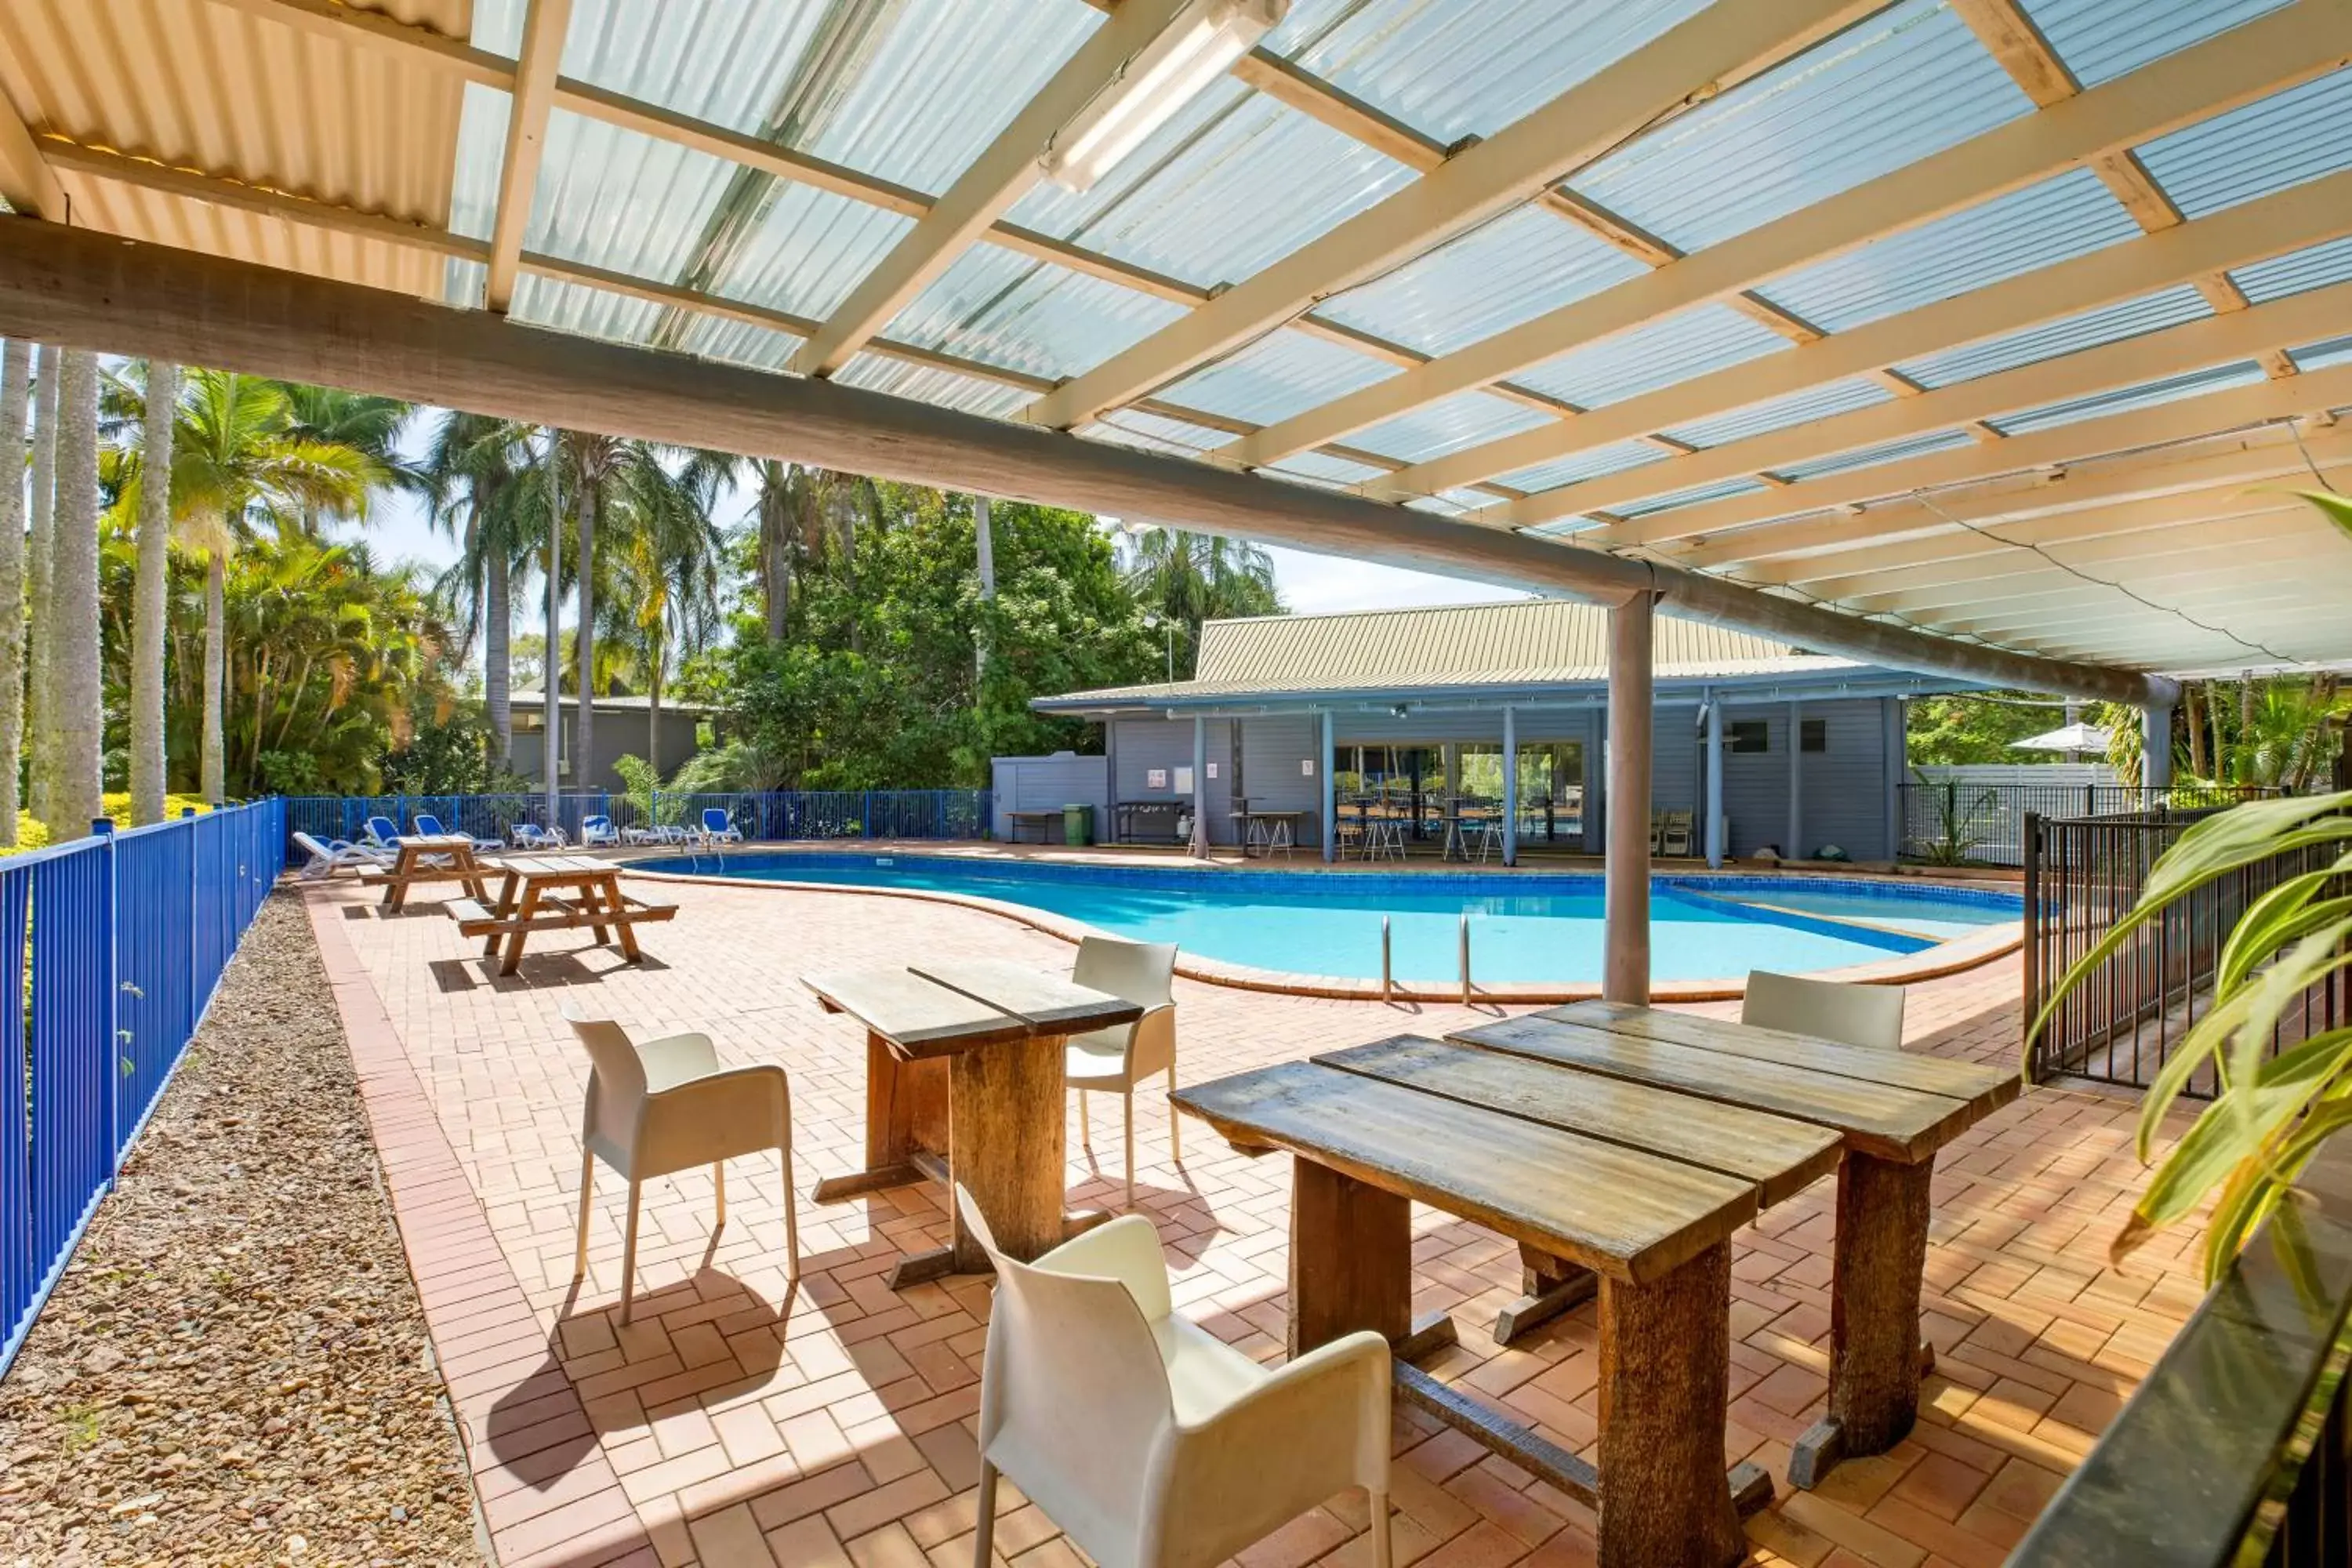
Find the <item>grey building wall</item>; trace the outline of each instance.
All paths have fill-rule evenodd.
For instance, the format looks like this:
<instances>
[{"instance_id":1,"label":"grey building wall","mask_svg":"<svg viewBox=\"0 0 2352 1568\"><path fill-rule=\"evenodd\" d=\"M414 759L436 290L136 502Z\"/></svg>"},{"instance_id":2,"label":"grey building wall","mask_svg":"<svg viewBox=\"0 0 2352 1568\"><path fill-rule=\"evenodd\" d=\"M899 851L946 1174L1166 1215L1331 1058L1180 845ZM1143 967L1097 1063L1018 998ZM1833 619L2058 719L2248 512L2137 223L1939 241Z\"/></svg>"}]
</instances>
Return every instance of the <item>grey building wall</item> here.
<instances>
[{"instance_id":1,"label":"grey building wall","mask_svg":"<svg viewBox=\"0 0 2352 1568\"><path fill-rule=\"evenodd\" d=\"M1091 805L1095 809L1097 837L1108 836L1109 799L1107 757L1085 756L1065 752L1044 757L993 758L992 768L992 833L1001 842L1011 839L1011 814L1015 811L1053 811L1071 804Z\"/></svg>"},{"instance_id":2,"label":"grey building wall","mask_svg":"<svg viewBox=\"0 0 2352 1568\"><path fill-rule=\"evenodd\" d=\"M1298 844L1320 844L1322 782L1319 766L1320 728L1318 716L1301 713L1239 722L1243 757L1242 787L1253 809L1307 812L1295 830ZM1316 764L1312 774L1302 773L1302 762Z\"/></svg>"},{"instance_id":3,"label":"grey building wall","mask_svg":"<svg viewBox=\"0 0 2352 1568\"><path fill-rule=\"evenodd\" d=\"M618 791L625 787L613 765L622 755L647 756L651 739L648 710L643 708L614 709L598 704L593 728L595 764L582 777L574 742L576 714L568 707L561 711L562 746L560 754L567 764L559 776L562 789ZM697 753L698 713L665 709L660 720L659 768L665 778ZM542 731L520 728L524 714L518 709L512 748L514 772L535 781L542 777ZM534 707L530 716L536 721L539 710Z\"/></svg>"},{"instance_id":4,"label":"grey building wall","mask_svg":"<svg viewBox=\"0 0 2352 1568\"><path fill-rule=\"evenodd\" d=\"M1194 727L1190 716L1171 719L1153 716L1111 720L1113 732L1107 740L1107 751L1114 760L1113 802L1168 800L1187 803L1187 793L1177 789L1178 770L1192 768ZM1227 816L1231 809L1232 721L1213 720L1205 724L1206 755L1217 775L1202 782L1212 843L1225 844L1237 841ZM1148 781L1153 769L1162 772L1165 782L1154 788Z\"/></svg>"},{"instance_id":5,"label":"grey building wall","mask_svg":"<svg viewBox=\"0 0 2352 1568\"><path fill-rule=\"evenodd\" d=\"M1826 751L1800 753L1801 824L1798 844L1789 844L1788 787L1792 735L1790 704L1726 705L1725 810L1730 825L1728 846L1734 856L1748 856L1765 845L1778 845L1785 851L1808 858L1823 846L1835 843L1855 859L1890 859L1895 848L1888 840L1887 793L1900 778L1901 758L1889 755L1888 700L1861 699L1805 703L1797 710L1800 720L1820 720L1825 726ZM1738 755L1730 751L1730 722L1758 721L1767 724L1768 752Z\"/></svg>"}]
</instances>

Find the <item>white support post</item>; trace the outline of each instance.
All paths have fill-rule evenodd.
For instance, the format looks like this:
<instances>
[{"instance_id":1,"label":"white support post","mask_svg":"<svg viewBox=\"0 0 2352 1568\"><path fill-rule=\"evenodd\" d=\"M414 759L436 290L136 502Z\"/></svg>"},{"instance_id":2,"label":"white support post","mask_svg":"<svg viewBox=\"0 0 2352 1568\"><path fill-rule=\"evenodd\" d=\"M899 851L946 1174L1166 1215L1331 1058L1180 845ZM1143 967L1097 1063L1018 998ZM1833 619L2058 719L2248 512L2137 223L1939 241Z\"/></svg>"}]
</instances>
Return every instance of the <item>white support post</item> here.
<instances>
[{"instance_id":1,"label":"white support post","mask_svg":"<svg viewBox=\"0 0 2352 1568\"><path fill-rule=\"evenodd\" d=\"M1326 710L1319 714L1319 768L1321 808L1321 855L1326 863L1334 863L1337 853L1337 800L1335 776L1335 719L1332 711Z\"/></svg>"},{"instance_id":2,"label":"white support post","mask_svg":"<svg viewBox=\"0 0 2352 1568\"><path fill-rule=\"evenodd\" d=\"M1608 1001L1645 1005L1650 994L1650 826L1653 763L1653 597L1643 593L1610 610L1612 653L1609 679L1603 995Z\"/></svg>"},{"instance_id":3,"label":"white support post","mask_svg":"<svg viewBox=\"0 0 2352 1568\"><path fill-rule=\"evenodd\" d=\"M1801 843L1803 826L1802 792L1802 706L1792 700L1788 706L1787 725L1788 763L1786 837L1782 848L1782 860L1801 859L1804 854Z\"/></svg>"},{"instance_id":4,"label":"white support post","mask_svg":"<svg viewBox=\"0 0 2352 1568\"><path fill-rule=\"evenodd\" d=\"M1507 705L1502 710L1503 830L1502 857L1505 866L1515 866L1518 836L1518 808L1517 749L1515 709Z\"/></svg>"},{"instance_id":5,"label":"white support post","mask_svg":"<svg viewBox=\"0 0 2352 1568\"><path fill-rule=\"evenodd\" d=\"M1206 802L1207 739L1204 715L1195 714L1193 730L1192 795L1193 821L1192 853L1195 858L1207 858L1210 844Z\"/></svg>"},{"instance_id":6,"label":"white support post","mask_svg":"<svg viewBox=\"0 0 2352 1568\"><path fill-rule=\"evenodd\" d=\"M2141 782L2146 788L2153 790L2168 788L2172 782L2173 752L2171 736L2173 718L2173 707L2148 705L2141 709L2142 731Z\"/></svg>"},{"instance_id":7,"label":"white support post","mask_svg":"<svg viewBox=\"0 0 2352 1568\"><path fill-rule=\"evenodd\" d=\"M1723 815L1723 736L1722 699L1711 692L1706 695L1705 816L1704 839L1706 858L1710 869L1721 869L1727 849Z\"/></svg>"}]
</instances>

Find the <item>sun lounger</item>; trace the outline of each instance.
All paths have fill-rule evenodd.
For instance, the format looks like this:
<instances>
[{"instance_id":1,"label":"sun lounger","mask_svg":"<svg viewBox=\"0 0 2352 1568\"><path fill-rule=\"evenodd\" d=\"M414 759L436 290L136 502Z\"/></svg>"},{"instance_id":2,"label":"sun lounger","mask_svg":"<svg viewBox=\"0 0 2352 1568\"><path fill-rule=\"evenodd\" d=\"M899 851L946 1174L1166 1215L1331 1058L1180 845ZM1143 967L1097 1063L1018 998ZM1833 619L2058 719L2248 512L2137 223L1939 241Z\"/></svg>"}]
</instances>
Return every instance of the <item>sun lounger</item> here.
<instances>
[{"instance_id":1,"label":"sun lounger","mask_svg":"<svg viewBox=\"0 0 2352 1568\"><path fill-rule=\"evenodd\" d=\"M436 837L452 835L452 830L445 826L437 816L427 813L418 812L413 816L420 836ZM503 840L482 838L467 834L476 853L494 853L505 849Z\"/></svg>"},{"instance_id":2,"label":"sun lounger","mask_svg":"<svg viewBox=\"0 0 2352 1568\"><path fill-rule=\"evenodd\" d=\"M561 828L544 827L529 822L518 821L510 824L510 835L518 849L535 851L558 850L568 847L569 840Z\"/></svg>"},{"instance_id":3,"label":"sun lounger","mask_svg":"<svg viewBox=\"0 0 2352 1568\"><path fill-rule=\"evenodd\" d=\"M306 879L327 879L344 867L388 866L394 858L393 852L374 846L339 838L322 841L307 832L296 831L291 836L292 842L310 858L299 873Z\"/></svg>"},{"instance_id":4,"label":"sun lounger","mask_svg":"<svg viewBox=\"0 0 2352 1568\"><path fill-rule=\"evenodd\" d=\"M701 842L711 845L743 842L744 835L732 824L730 812L719 808L705 808L701 814L701 824L698 836Z\"/></svg>"},{"instance_id":5,"label":"sun lounger","mask_svg":"<svg viewBox=\"0 0 2352 1568\"><path fill-rule=\"evenodd\" d=\"M583 847L617 847L624 841L621 834L615 830L609 816L599 815L583 818L581 841Z\"/></svg>"}]
</instances>

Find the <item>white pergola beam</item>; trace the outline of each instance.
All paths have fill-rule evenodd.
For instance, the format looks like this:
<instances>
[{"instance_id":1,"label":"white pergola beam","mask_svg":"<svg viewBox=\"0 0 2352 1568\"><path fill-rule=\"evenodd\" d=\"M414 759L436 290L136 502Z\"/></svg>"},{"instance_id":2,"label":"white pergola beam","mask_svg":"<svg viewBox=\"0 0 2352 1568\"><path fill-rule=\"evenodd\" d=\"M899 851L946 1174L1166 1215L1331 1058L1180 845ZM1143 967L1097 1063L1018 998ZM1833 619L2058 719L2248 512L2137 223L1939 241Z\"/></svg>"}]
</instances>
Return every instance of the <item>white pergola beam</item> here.
<instances>
[{"instance_id":1,"label":"white pergola beam","mask_svg":"<svg viewBox=\"0 0 2352 1568\"><path fill-rule=\"evenodd\" d=\"M829 375L842 369L860 348L1044 177L1039 157L1052 138L1170 25L1188 0L1123 0L877 264L796 353L790 368L803 374Z\"/></svg>"},{"instance_id":2,"label":"white pergola beam","mask_svg":"<svg viewBox=\"0 0 2352 1568\"><path fill-rule=\"evenodd\" d=\"M503 315L511 305L526 230L528 226L573 0L530 0L513 86L487 275L486 301L489 310Z\"/></svg>"},{"instance_id":3,"label":"white pergola beam","mask_svg":"<svg viewBox=\"0 0 2352 1568\"><path fill-rule=\"evenodd\" d=\"M1590 545L1654 544L1925 489L1933 489L2176 442L2299 416L2352 402L2352 365L2330 368L2282 382L2236 388L2015 436L1992 446L1942 452L1804 480L1783 489L1672 510L1643 520L1586 531L1577 537Z\"/></svg>"},{"instance_id":4,"label":"white pergola beam","mask_svg":"<svg viewBox=\"0 0 2352 1568\"><path fill-rule=\"evenodd\" d=\"M2146 237L2120 244L1777 353L1402 469L1374 490L1387 498L1433 493L1650 433L1689 424L1941 351L2139 296L2215 271L2352 234L2352 171L2299 186Z\"/></svg>"},{"instance_id":5,"label":"white pergola beam","mask_svg":"<svg viewBox=\"0 0 2352 1568\"><path fill-rule=\"evenodd\" d=\"M1526 528L1566 517L1622 510L1631 502L1845 453L2253 357L2266 349L2326 338L2352 318L2352 283L2344 283L1947 385L1914 398L1895 400L1537 493L1493 509L1476 521Z\"/></svg>"},{"instance_id":6,"label":"white pergola beam","mask_svg":"<svg viewBox=\"0 0 2352 1568\"><path fill-rule=\"evenodd\" d=\"M2110 462L2064 473L2014 476L1925 499L1904 499L1853 512L1835 512L1745 528L1664 547L1666 557L1693 569L1714 569L1837 552L1968 524L1993 524L2150 500L2223 487L2242 487L2299 473L2308 479L2304 452L2323 468L2352 459L2352 432L2312 432L2299 449L2283 429L2257 433L2217 451L2202 446L2182 454Z\"/></svg>"},{"instance_id":7,"label":"white pergola beam","mask_svg":"<svg viewBox=\"0 0 2352 1568\"><path fill-rule=\"evenodd\" d=\"M2000 579L2034 570L2053 560L2103 576L2129 571L2141 563L2168 562L2170 558L2223 552L2292 538L2309 545L2313 539L2304 502L2221 521L2200 521L2070 543L2005 544L1969 534L1977 548L1973 552L1906 566L1883 566L1818 578L1804 584L1809 593L1824 601L1841 603L1876 594Z\"/></svg>"},{"instance_id":8,"label":"white pergola beam","mask_svg":"<svg viewBox=\"0 0 2352 1568\"><path fill-rule=\"evenodd\" d=\"M2345 0L2300 0L2285 8L1721 244L1531 320L1409 372L1276 424L1234 454L1244 464L1257 465L1510 374L1694 306L1720 300L1780 275L2024 186L2077 164L2326 73L2352 60L2352 4Z\"/></svg>"},{"instance_id":9,"label":"white pergola beam","mask_svg":"<svg viewBox=\"0 0 2352 1568\"><path fill-rule=\"evenodd\" d=\"M2251 546L2222 546L2200 557L2194 553L2165 558L2136 570L2085 568L2094 582L2027 555L2017 573L2000 577L1895 592L1854 594L1837 600L1842 608L1859 615L1894 614L1935 618L1960 608L2041 600L2045 610L2076 603L2095 603L2127 589L2183 605L2205 602L2242 603L2242 585L2275 580L2278 563L2310 560L2313 542L2306 533ZM2296 583L2281 591L2291 594L2303 586Z\"/></svg>"},{"instance_id":10,"label":"white pergola beam","mask_svg":"<svg viewBox=\"0 0 2352 1568\"><path fill-rule=\"evenodd\" d=\"M2177 496L1990 525L1981 533L1971 528L1953 528L1866 548L1811 555L1756 565L1727 574L1735 580L1759 586L1796 584L1818 593L1817 585L1879 572L1974 560L2011 548L2053 547L2154 532L2195 524L2221 525L2303 507L2305 503L2283 496L2222 494Z\"/></svg>"},{"instance_id":11,"label":"white pergola beam","mask_svg":"<svg viewBox=\"0 0 2352 1568\"><path fill-rule=\"evenodd\" d=\"M1543 191L1667 113L1807 47L1877 7L1866 0L1776 0L1775 5L1712 6L1396 193L1235 285L1195 312L1078 376L1024 412L1026 422L1065 430L1138 397L1297 317L1318 301L1438 247Z\"/></svg>"}]
</instances>

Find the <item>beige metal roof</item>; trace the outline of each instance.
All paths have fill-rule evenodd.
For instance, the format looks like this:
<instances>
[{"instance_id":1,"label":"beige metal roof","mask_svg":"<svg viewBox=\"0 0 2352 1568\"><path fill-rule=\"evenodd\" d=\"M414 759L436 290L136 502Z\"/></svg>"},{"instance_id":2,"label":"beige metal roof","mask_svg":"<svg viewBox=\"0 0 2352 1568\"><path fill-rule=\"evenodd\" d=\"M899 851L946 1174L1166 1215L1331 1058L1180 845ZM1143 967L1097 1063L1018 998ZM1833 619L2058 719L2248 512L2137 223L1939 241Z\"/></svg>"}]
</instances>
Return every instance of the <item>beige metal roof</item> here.
<instances>
[{"instance_id":1,"label":"beige metal roof","mask_svg":"<svg viewBox=\"0 0 2352 1568\"><path fill-rule=\"evenodd\" d=\"M1606 682L1609 653L1608 611L1599 606L1570 601L1538 599L1497 604L1211 621L1203 626L1197 677L1190 681L1102 689L1046 700L1054 705L1295 694L1476 689L1519 689ZM1655 622L1654 669L1658 680L1730 679L1851 670L1862 668L1851 660L1809 654L1780 642L1694 621L1662 616Z\"/></svg>"}]
</instances>

